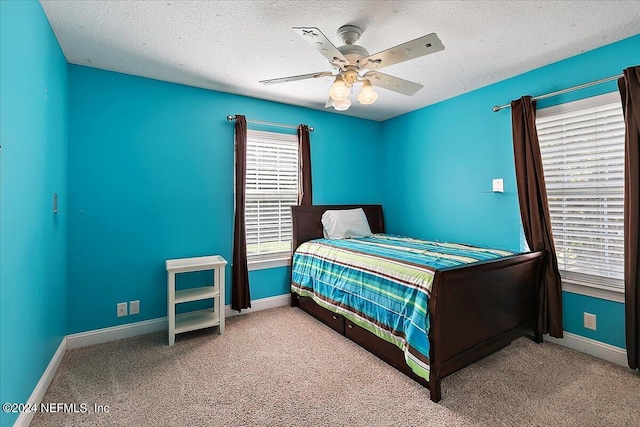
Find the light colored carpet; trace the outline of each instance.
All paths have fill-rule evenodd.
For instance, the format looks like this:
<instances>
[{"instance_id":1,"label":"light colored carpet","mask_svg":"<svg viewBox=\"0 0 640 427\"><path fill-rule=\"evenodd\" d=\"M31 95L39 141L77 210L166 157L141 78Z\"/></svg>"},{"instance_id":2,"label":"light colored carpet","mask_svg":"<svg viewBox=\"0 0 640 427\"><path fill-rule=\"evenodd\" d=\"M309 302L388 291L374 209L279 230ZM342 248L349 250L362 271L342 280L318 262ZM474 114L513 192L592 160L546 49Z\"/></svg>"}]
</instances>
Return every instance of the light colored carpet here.
<instances>
[{"instance_id":1,"label":"light colored carpet","mask_svg":"<svg viewBox=\"0 0 640 427\"><path fill-rule=\"evenodd\" d=\"M628 369L549 343L538 345L525 338L443 380L443 399L437 404L429 401L429 391L297 308L284 307L228 318L225 334L219 336L214 328L177 335L175 347L168 347L164 332L68 351L43 400L47 403L87 403L90 413L37 413L31 426L454 426L638 426L640 418L640 376ZM93 404L109 406L109 413L93 414Z\"/></svg>"}]
</instances>

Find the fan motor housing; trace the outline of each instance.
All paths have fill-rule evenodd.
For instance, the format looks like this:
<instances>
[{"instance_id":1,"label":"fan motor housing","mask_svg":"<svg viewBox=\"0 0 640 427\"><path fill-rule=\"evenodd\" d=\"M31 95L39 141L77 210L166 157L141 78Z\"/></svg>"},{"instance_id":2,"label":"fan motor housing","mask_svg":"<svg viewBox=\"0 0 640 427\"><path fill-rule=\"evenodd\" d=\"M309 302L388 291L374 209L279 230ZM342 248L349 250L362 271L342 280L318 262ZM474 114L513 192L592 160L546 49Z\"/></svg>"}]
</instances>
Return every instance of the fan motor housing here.
<instances>
[{"instance_id":1,"label":"fan motor housing","mask_svg":"<svg viewBox=\"0 0 640 427\"><path fill-rule=\"evenodd\" d=\"M363 58L369 57L368 51L364 48L360 46L356 45L346 45L336 48L349 60L352 65L359 65L359 61Z\"/></svg>"}]
</instances>

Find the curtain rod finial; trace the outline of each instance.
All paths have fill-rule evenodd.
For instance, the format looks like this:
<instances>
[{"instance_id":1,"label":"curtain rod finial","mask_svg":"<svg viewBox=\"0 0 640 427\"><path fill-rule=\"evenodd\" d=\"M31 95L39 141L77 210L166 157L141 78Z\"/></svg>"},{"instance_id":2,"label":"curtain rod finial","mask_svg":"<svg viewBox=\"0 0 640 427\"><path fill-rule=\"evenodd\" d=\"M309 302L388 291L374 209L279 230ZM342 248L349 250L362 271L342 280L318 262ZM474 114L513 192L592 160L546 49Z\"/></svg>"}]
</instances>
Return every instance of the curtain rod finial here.
<instances>
[{"instance_id":1,"label":"curtain rod finial","mask_svg":"<svg viewBox=\"0 0 640 427\"><path fill-rule=\"evenodd\" d=\"M498 106L494 106L492 109L493 112L497 112L500 111L501 108Z\"/></svg>"},{"instance_id":2,"label":"curtain rod finial","mask_svg":"<svg viewBox=\"0 0 640 427\"><path fill-rule=\"evenodd\" d=\"M227 121L233 121L235 118L235 116L229 115L227 117Z\"/></svg>"}]
</instances>

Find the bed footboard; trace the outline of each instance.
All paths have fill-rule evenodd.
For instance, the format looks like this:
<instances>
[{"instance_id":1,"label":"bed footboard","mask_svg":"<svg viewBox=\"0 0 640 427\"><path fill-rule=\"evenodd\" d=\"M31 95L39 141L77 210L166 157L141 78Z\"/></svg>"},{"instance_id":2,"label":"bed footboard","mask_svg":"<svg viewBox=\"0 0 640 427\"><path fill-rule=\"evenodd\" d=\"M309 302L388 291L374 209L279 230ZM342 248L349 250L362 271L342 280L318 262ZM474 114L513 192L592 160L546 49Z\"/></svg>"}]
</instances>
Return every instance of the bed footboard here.
<instances>
[{"instance_id":1,"label":"bed footboard","mask_svg":"<svg viewBox=\"0 0 640 427\"><path fill-rule=\"evenodd\" d=\"M438 383L440 379L498 350L517 338L535 332L536 327L539 285L544 257L544 252L533 252L514 256L497 261L481 263L463 268L456 268L439 271L435 277L431 295L430 308L431 377ZM439 394L439 384L434 383L432 393Z\"/></svg>"}]
</instances>

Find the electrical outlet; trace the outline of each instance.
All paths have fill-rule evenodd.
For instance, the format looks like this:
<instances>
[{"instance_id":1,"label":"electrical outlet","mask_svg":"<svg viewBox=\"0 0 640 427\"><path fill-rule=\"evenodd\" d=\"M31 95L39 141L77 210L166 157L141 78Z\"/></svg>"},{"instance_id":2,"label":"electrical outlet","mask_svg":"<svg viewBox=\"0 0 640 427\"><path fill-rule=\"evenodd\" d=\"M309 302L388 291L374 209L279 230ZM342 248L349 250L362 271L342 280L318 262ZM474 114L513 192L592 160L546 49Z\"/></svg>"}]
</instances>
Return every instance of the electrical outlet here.
<instances>
[{"instance_id":1,"label":"electrical outlet","mask_svg":"<svg viewBox=\"0 0 640 427\"><path fill-rule=\"evenodd\" d=\"M129 306L130 307L129 314L132 315L139 314L140 312L140 301L138 300L134 301L130 301Z\"/></svg>"},{"instance_id":2,"label":"electrical outlet","mask_svg":"<svg viewBox=\"0 0 640 427\"><path fill-rule=\"evenodd\" d=\"M596 330L596 315L590 313L584 312L584 327L588 329L595 330Z\"/></svg>"},{"instance_id":3,"label":"electrical outlet","mask_svg":"<svg viewBox=\"0 0 640 427\"><path fill-rule=\"evenodd\" d=\"M117 317L122 317L127 316L127 302L117 303Z\"/></svg>"},{"instance_id":4,"label":"electrical outlet","mask_svg":"<svg viewBox=\"0 0 640 427\"><path fill-rule=\"evenodd\" d=\"M504 188L503 179L499 178L500 179L493 179L492 182L492 191L495 192L503 193L504 192Z\"/></svg>"}]
</instances>

